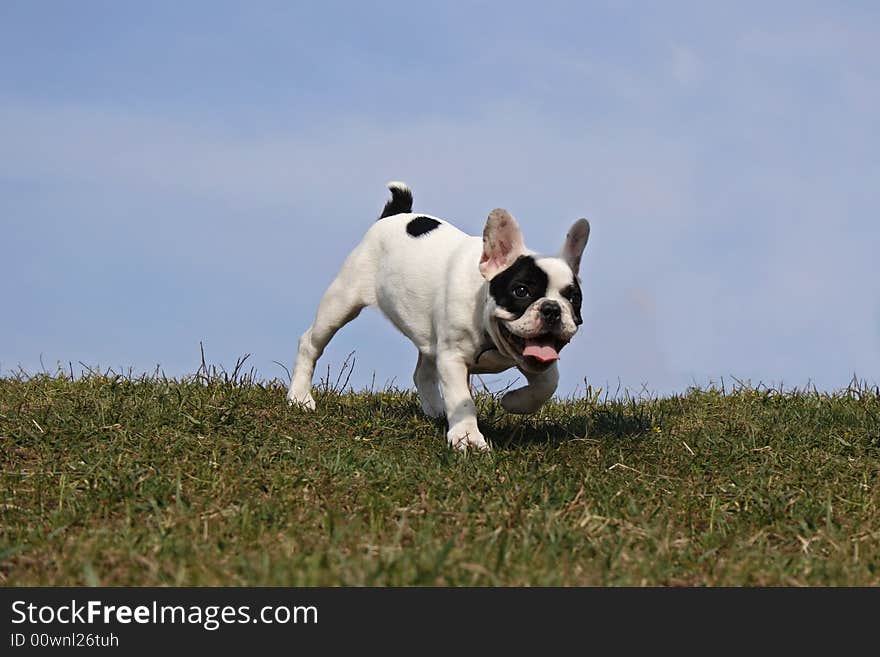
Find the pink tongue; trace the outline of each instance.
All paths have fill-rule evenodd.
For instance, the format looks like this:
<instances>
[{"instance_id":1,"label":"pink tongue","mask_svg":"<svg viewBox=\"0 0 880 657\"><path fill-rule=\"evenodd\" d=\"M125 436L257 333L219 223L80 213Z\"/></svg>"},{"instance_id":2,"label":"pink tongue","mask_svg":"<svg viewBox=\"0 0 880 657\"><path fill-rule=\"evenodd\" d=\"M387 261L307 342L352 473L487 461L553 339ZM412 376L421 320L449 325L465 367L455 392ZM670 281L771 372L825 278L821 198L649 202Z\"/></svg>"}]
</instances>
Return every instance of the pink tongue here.
<instances>
[{"instance_id":1,"label":"pink tongue","mask_svg":"<svg viewBox=\"0 0 880 657\"><path fill-rule=\"evenodd\" d=\"M549 362L560 359L557 351L552 345L542 343L536 340L526 340L526 345L523 351L523 355L527 357L532 357L543 362Z\"/></svg>"}]
</instances>

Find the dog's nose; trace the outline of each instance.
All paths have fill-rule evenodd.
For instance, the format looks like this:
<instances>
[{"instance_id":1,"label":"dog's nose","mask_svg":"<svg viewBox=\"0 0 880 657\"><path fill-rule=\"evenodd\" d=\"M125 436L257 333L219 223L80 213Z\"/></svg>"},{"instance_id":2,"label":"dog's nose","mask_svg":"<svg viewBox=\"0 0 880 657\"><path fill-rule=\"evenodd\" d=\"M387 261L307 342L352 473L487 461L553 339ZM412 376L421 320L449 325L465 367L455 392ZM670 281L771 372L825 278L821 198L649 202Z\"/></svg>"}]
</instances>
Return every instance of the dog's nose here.
<instances>
[{"instance_id":1,"label":"dog's nose","mask_svg":"<svg viewBox=\"0 0 880 657\"><path fill-rule=\"evenodd\" d=\"M550 323L555 323L559 321L561 316L561 307L556 301L545 301L540 308L540 312L545 322Z\"/></svg>"}]
</instances>

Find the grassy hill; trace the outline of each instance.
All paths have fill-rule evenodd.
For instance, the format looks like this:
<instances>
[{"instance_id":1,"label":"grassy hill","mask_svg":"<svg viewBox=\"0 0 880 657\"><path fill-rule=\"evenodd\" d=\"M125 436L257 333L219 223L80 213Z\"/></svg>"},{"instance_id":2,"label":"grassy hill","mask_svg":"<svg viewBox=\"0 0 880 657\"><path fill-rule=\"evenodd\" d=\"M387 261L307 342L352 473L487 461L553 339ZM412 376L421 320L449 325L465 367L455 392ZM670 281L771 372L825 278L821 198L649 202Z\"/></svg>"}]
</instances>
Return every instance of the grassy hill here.
<instances>
[{"instance_id":1,"label":"grassy hill","mask_svg":"<svg viewBox=\"0 0 880 657\"><path fill-rule=\"evenodd\" d=\"M64 375L0 378L0 585L223 585L880 585L880 392L863 384L835 394L765 389L695 390L665 399L608 398L603 394L551 403L538 415L523 418L504 414L495 398L482 394L477 402L484 432L496 447L492 453L460 455L445 448L444 425L424 418L411 391L339 394L326 385L317 395L317 414L288 409L282 384L205 371L184 381L95 373L76 379Z\"/></svg>"}]
</instances>

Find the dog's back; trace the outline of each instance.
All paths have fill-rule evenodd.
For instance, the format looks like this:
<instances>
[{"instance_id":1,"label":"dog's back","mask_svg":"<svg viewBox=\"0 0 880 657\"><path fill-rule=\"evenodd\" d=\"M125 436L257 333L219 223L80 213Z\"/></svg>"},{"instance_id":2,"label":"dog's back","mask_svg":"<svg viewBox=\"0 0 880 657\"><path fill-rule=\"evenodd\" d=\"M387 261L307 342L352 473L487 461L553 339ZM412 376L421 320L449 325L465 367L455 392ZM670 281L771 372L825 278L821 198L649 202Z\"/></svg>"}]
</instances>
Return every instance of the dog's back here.
<instances>
[{"instance_id":1,"label":"dog's back","mask_svg":"<svg viewBox=\"0 0 880 657\"><path fill-rule=\"evenodd\" d=\"M376 305L421 351L432 351L435 340L435 313L449 304L447 298L438 298L438 292L453 291L463 288L457 285L438 285L437 278L463 275L459 268L449 261L464 250L474 252L467 260L472 265L470 275L479 277L477 266L482 241L478 238L468 235L446 221L429 215L407 212L388 213L398 209L412 210L412 194L403 183L388 183L393 199L387 203L380 219L372 225L350 257L355 258L358 264L348 269L362 279L356 285L365 285L364 277L370 279L373 291L364 300L370 305Z\"/></svg>"}]
</instances>

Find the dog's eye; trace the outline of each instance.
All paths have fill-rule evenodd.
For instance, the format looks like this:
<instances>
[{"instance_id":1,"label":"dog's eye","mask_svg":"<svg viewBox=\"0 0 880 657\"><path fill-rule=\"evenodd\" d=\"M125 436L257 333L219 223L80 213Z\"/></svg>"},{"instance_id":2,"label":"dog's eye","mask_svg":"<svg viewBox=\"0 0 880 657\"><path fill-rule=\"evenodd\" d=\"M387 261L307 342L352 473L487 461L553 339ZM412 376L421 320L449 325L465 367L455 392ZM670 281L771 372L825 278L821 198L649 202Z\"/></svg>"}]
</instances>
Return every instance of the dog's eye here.
<instances>
[{"instance_id":1,"label":"dog's eye","mask_svg":"<svg viewBox=\"0 0 880 657\"><path fill-rule=\"evenodd\" d=\"M524 298L529 296L529 291L527 287L522 285L520 285L513 289L513 293L516 297L520 298Z\"/></svg>"},{"instance_id":2,"label":"dog's eye","mask_svg":"<svg viewBox=\"0 0 880 657\"><path fill-rule=\"evenodd\" d=\"M574 305L580 304L582 300L581 294L575 290L570 291L564 291L561 295Z\"/></svg>"}]
</instances>

